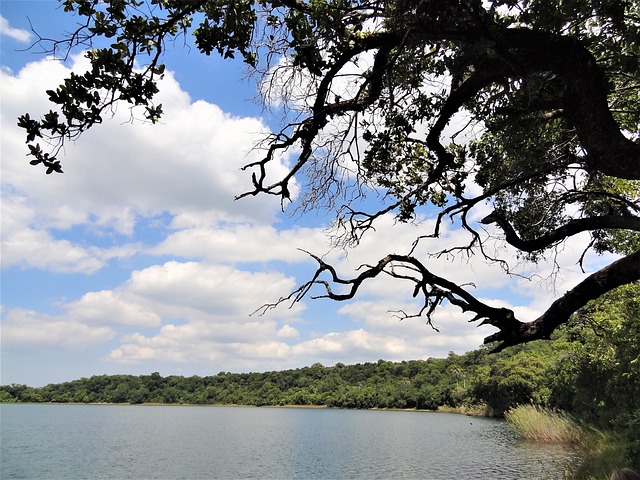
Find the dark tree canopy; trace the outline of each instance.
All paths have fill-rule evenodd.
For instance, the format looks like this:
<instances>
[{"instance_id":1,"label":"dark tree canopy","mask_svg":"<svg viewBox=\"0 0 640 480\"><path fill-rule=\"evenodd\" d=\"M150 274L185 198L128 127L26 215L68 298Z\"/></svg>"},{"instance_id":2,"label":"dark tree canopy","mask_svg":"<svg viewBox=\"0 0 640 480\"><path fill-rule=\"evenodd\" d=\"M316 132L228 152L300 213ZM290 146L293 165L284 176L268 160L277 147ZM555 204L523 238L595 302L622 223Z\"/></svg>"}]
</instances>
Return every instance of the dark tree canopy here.
<instances>
[{"instance_id":1,"label":"dark tree canopy","mask_svg":"<svg viewBox=\"0 0 640 480\"><path fill-rule=\"evenodd\" d=\"M498 342L497 349L546 337L586 303L615 288L640 279L640 4L634 0L493 0L231 0L63 0L64 9L79 16L78 28L61 40L40 39L40 45L63 55L73 48L86 48L92 69L82 75L73 74L58 89L47 92L57 109L37 120L25 114L18 122L26 130L32 165L42 164L48 173L63 171L56 155L63 143L98 123L117 101L144 108L147 119L156 122L163 110L154 100L158 79L164 73L163 52L193 34L200 53L242 58L250 72L258 76L263 97L282 97L286 105L282 129L265 139L263 159L244 168L251 173L252 189L237 196L272 194L288 202L299 185L295 200L302 211L329 206L336 211L335 239L345 245L355 245L383 214L394 213L400 221L412 221L423 205L439 208L436 224L402 254L390 254L372 265L362 266L354 278L344 278L317 256L318 268L312 278L283 301L298 301L320 287L320 296L342 301L353 297L364 282L383 273L410 283L414 296L422 299L414 315L428 318L445 300L476 316L472 319L498 328L485 342ZM415 248L438 236L444 221L455 221L470 233L470 244L453 246L446 253L476 253L503 265L508 275L510 265L483 247L487 233L501 237L520 252L521 259L535 262L575 235L588 231L592 239L588 249L616 254L618 258L551 303L546 312L533 322L521 322L510 309L493 307L477 299L469 287L459 286L430 270ZM296 152L289 173L282 178L270 178L268 165L284 152ZM385 193L376 211L362 211L359 200L371 189ZM468 220L474 208L489 203L494 211L479 223ZM445 128L460 125L460 134L445 142ZM473 127L476 135L466 135L464 127Z\"/></svg>"}]
</instances>

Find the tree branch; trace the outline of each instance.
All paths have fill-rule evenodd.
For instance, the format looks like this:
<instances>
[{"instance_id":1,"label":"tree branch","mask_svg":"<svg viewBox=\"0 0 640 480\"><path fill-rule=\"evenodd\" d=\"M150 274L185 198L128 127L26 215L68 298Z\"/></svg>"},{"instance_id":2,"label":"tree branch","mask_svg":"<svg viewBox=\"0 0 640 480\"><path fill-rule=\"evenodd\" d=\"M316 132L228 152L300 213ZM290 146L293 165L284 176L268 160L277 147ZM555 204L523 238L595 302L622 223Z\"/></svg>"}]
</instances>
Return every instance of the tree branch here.
<instances>
[{"instance_id":1,"label":"tree branch","mask_svg":"<svg viewBox=\"0 0 640 480\"><path fill-rule=\"evenodd\" d=\"M605 229L620 229L640 231L640 218L633 216L619 216L611 215L574 219L570 220L564 225L537 238L529 240L525 240L520 238L510 223L498 213L494 212L484 218L479 222L485 225L495 223L502 229L505 235L505 240L511 245L518 249L529 253L546 248L569 237L585 231Z\"/></svg>"},{"instance_id":2,"label":"tree branch","mask_svg":"<svg viewBox=\"0 0 640 480\"><path fill-rule=\"evenodd\" d=\"M571 120L588 155L587 161L591 167L607 175L633 180L640 180L640 146L623 135L610 110L607 100L608 87L602 71L593 55L576 39L541 31L522 28L501 29L496 39L502 50L518 64L532 71L553 71L565 79L566 88L562 99L565 115Z\"/></svg>"},{"instance_id":3,"label":"tree branch","mask_svg":"<svg viewBox=\"0 0 640 480\"><path fill-rule=\"evenodd\" d=\"M353 278L341 278L333 267L318 257L309 253L319 265L312 279L299 287L287 297L283 297L275 303L264 305L254 313L262 314L286 301L291 301L292 305L302 300L314 286L320 286L324 290L324 294L309 296L313 299L326 298L337 301L344 301L354 298L359 289L364 282L385 273L395 278L409 281L414 284L412 297L423 296L425 302L417 315L410 315L403 312L404 318L424 316L428 324L432 325L432 315L436 307L446 300L463 311L476 313L470 322L480 321L479 325L487 324L497 327L499 331L485 338L484 343L500 342L493 350L498 351L510 346L535 340L548 338L555 329L568 321L571 315L590 301L617 287L640 279L640 251L618 260L591 275L550 305L547 311L533 322L523 322L518 320L511 309L491 306L481 301L462 287L442 277L435 275L413 256L390 254L381 259L376 265L366 267L360 274ZM349 287L346 293L337 293L332 290L330 282L320 279L322 272L328 272L332 283Z\"/></svg>"},{"instance_id":4,"label":"tree branch","mask_svg":"<svg viewBox=\"0 0 640 480\"><path fill-rule=\"evenodd\" d=\"M614 262L589 276L575 287L553 302L545 312L533 322L525 323L518 321L503 325L492 324L499 327L500 331L486 338L484 343L501 342L493 351L500 351L507 347L539 339L548 339L555 329L568 321L571 315L591 301L620 286L640 280L640 250Z\"/></svg>"}]
</instances>

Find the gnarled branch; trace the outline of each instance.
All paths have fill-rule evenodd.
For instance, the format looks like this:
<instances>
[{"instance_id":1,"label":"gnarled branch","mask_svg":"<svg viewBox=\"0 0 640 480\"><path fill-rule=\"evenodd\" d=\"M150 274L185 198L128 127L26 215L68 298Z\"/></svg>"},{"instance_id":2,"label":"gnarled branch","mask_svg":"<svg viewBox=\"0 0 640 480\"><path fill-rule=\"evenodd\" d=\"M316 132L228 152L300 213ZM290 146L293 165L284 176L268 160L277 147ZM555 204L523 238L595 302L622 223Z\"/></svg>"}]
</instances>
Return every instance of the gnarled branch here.
<instances>
[{"instance_id":1,"label":"gnarled branch","mask_svg":"<svg viewBox=\"0 0 640 480\"><path fill-rule=\"evenodd\" d=\"M344 301L354 298L363 283L384 273L396 278L410 281L413 285L413 297L423 296L424 303L418 315L403 314L407 317L425 316L428 324L433 326L431 317L436 307L446 300L464 311L476 314L469 322L480 321L479 325L488 324L498 328L497 332L485 338L484 343L499 342L493 351L499 351L509 346L549 337L557 327L567 322L570 316L590 301L617 287L640 279L640 252L636 252L616 261L591 275L551 304L545 313L532 322L519 321L511 309L491 306L479 300L467 290L445 278L435 275L424 264L414 257L406 255L390 254L381 259L376 265L363 266L364 270L354 278L341 278L333 267L313 254L309 254L318 262L319 266L312 279L302 285L288 296L282 298L276 303L263 305L257 312L263 313L286 301L292 301L292 305L306 297L314 286L319 286L324 290L324 294L309 296L314 299L325 298L337 301ZM342 293L333 292L331 284L348 286L348 291ZM331 282L319 278L324 272L329 272Z\"/></svg>"},{"instance_id":2,"label":"gnarled branch","mask_svg":"<svg viewBox=\"0 0 640 480\"><path fill-rule=\"evenodd\" d=\"M494 212L483 218L479 223L486 224L490 224L495 223L502 229L505 235L505 240L511 245L518 249L529 253L544 249L573 235L586 231L605 229L620 229L640 231L640 218L633 216L623 216L609 215L583 218L570 220L566 224L535 239L527 240L520 238L510 223L497 212Z\"/></svg>"}]
</instances>

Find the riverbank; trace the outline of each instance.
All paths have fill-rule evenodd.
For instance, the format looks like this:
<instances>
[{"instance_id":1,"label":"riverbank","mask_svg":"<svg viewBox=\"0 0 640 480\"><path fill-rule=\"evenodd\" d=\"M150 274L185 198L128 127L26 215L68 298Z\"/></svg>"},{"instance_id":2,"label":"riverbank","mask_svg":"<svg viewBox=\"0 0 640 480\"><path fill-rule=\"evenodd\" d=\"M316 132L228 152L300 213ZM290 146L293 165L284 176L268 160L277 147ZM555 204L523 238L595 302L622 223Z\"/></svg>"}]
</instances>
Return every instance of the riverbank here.
<instances>
[{"instance_id":1,"label":"riverbank","mask_svg":"<svg viewBox=\"0 0 640 480\"><path fill-rule=\"evenodd\" d=\"M613 470L630 466L625 453L629 443L619 435L609 431L602 431L577 421L567 413L533 405L523 405L511 409L505 414L506 421L519 436L526 440L538 443L563 445L574 451L580 460L567 468L566 478L576 480L598 480L609 479Z\"/></svg>"},{"instance_id":2,"label":"riverbank","mask_svg":"<svg viewBox=\"0 0 640 480\"><path fill-rule=\"evenodd\" d=\"M325 405L262 405L230 404L214 403L210 404L192 403L178 403L144 402L135 404L127 403L105 402L0 402L0 404L37 404L60 405L101 405L124 406L140 406L209 407L233 407L256 408L278 408L301 409L329 409L352 410L389 411L415 412L430 413L447 413L478 417L497 418L492 414L491 409L484 405L452 407L442 406L434 410L429 409L407 408L382 408L376 407L360 409L356 408L336 407Z\"/></svg>"},{"instance_id":3,"label":"riverbank","mask_svg":"<svg viewBox=\"0 0 640 480\"><path fill-rule=\"evenodd\" d=\"M478 405L474 405L468 406L463 405L455 407L443 406L438 407L437 412L444 413L452 413L470 416L478 417L482 417L495 418L499 416L494 413L491 408L483 404Z\"/></svg>"}]
</instances>

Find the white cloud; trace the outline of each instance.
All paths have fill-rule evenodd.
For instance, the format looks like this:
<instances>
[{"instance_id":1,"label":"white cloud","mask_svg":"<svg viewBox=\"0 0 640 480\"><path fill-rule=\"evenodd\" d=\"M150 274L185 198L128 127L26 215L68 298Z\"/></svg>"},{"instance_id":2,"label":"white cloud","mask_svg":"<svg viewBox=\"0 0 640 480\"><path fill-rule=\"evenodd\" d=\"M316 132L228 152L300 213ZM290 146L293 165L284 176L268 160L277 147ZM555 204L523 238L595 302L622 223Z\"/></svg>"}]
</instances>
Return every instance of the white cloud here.
<instances>
[{"instance_id":1,"label":"white cloud","mask_svg":"<svg viewBox=\"0 0 640 480\"><path fill-rule=\"evenodd\" d=\"M297 338L300 336L300 332L296 329L287 324L286 324L278 330L277 337L280 338Z\"/></svg>"},{"instance_id":2,"label":"white cloud","mask_svg":"<svg viewBox=\"0 0 640 480\"><path fill-rule=\"evenodd\" d=\"M32 268L59 272L92 274L104 267L110 259L130 257L140 248L133 244L127 244L111 248L101 248L93 246L85 246L63 239L57 239L46 230L37 228L37 217L36 213L25 197L3 192L2 197L2 213L1 217L2 237L0 242L2 253L1 263L3 268L8 268L14 266L24 269Z\"/></svg>"},{"instance_id":3,"label":"white cloud","mask_svg":"<svg viewBox=\"0 0 640 480\"><path fill-rule=\"evenodd\" d=\"M275 260L281 260L291 262L308 261L310 256L296 249L301 248L315 252L323 252L329 249L328 240L322 228L293 228L285 230L278 230L272 226L245 224L216 226L198 226L177 231L148 252L157 255L174 255L189 258L201 258L211 261L242 262L265 262ZM242 238L242 242L237 241Z\"/></svg>"},{"instance_id":4,"label":"white cloud","mask_svg":"<svg viewBox=\"0 0 640 480\"><path fill-rule=\"evenodd\" d=\"M55 240L46 232L28 228L24 228L11 232L11 235L5 234L2 240L2 268L17 266L24 268L35 268L57 272L94 273L105 265L104 261L94 256L87 249L77 246L66 240Z\"/></svg>"},{"instance_id":5,"label":"white cloud","mask_svg":"<svg viewBox=\"0 0 640 480\"><path fill-rule=\"evenodd\" d=\"M58 317L47 315L32 311L21 309L10 309L3 316L1 331L3 350L6 348L10 350L17 349L25 350L37 349L79 351L84 350L93 345L103 344L116 336L116 332L111 328L104 326L91 326L64 316Z\"/></svg>"},{"instance_id":6,"label":"white cloud","mask_svg":"<svg viewBox=\"0 0 640 480\"><path fill-rule=\"evenodd\" d=\"M408 358L439 357L447 354L450 350L467 351L475 348L481 344L484 338L495 331L494 327L486 326L480 328L468 323L472 315L462 313L458 308L448 305L440 307L433 315L433 325L438 331L427 325L426 318L411 318L401 319L397 310L403 310L409 313L416 313L421 306L416 303L397 303L391 306L387 300L376 299L368 301L355 301L341 308L339 313L349 318L355 323L363 325L366 331L375 332L379 337L397 338L407 345L407 349L412 352L414 356Z\"/></svg>"},{"instance_id":7,"label":"white cloud","mask_svg":"<svg viewBox=\"0 0 640 480\"><path fill-rule=\"evenodd\" d=\"M119 363L137 363L153 360L158 362L167 360L182 363L204 364L215 363L227 369L231 366L236 370L241 368L244 363L256 361L258 357L280 357L277 353L266 353L277 345L281 352L289 348L286 344L277 340L279 333L275 322L267 320L242 321L230 323L226 320L217 324L215 318L210 318L208 322L195 320L183 325L168 324L164 326L154 335L145 335L138 333L125 336L121 339L121 345L111 351L108 356L109 361Z\"/></svg>"},{"instance_id":8,"label":"white cloud","mask_svg":"<svg viewBox=\"0 0 640 480\"><path fill-rule=\"evenodd\" d=\"M161 319L156 313L140 305L123 299L114 291L103 290L96 292L90 292L84 295L81 299L66 306L66 314L76 321L91 325L131 326L136 327L155 327L160 325Z\"/></svg>"},{"instance_id":9,"label":"white cloud","mask_svg":"<svg viewBox=\"0 0 640 480\"><path fill-rule=\"evenodd\" d=\"M65 149L61 158L65 174L46 176L42 170L28 165L23 131L16 126L16 118L27 111L34 115L50 109L45 91L55 87L72 70L56 61L46 59L26 65L17 75L0 71L2 88L2 183L11 186L12 196L26 197L30 206L39 214L36 219L40 227L64 229L77 225L88 225L130 236L140 221L163 212L178 216L202 216L211 221L243 221L270 223L279 209L277 199L249 198L241 202L234 202L234 196L251 187L249 175L239 170L245 163L257 159L260 153L251 149L268 130L258 118L242 118L229 115L216 106L202 101L193 103L168 72L165 76L158 99L167 113L160 125L152 125L136 122L130 123L131 114L126 106L121 106L113 118L85 134L76 142ZM81 70L86 61L81 57L74 57L72 69ZM284 172L284 160L275 162L274 169Z\"/></svg>"},{"instance_id":10,"label":"white cloud","mask_svg":"<svg viewBox=\"0 0 640 480\"><path fill-rule=\"evenodd\" d=\"M29 31L22 29L12 27L9 22L4 16L0 16L0 35L8 37L21 43L27 43L31 41L32 35Z\"/></svg>"},{"instance_id":11,"label":"white cloud","mask_svg":"<svg viewBox=\"0 0 640 480\"><path fill-rule=\"evenodd\" d=\"M91 344L110 342L119 334L118 345L110 354L111 361L130 363L152 358L158 360L205 361L216 351L228 352L221 358L230 363L238 352L247 352L279 339L295 338L300 333L290 325L301 311L300 307L256 318L248 314L265 299L270 299L293 287L293 280L280 274L242 272L227 266L170 262L132 273L130 280L120 285L117 289L88 292L76 301L60 305L61 314L47 315L21 309L9 309L3 317L2 326L3 344L15 348L40 345L59 350L79 349Z\"/></svg>"},{"instance_id":12,"label":"white cloud","mask_svg":"<svg viewBox=\"0 0 640 480\"><path fill-rule=\"evenodd\" d=\"M250 313L261 305L288 293L294 286L294 280L280 273L256 272L241 271L225 265L207 265L194 262L183 263L172 261L161 265L157 265L132 273L131 279L126 286L127 291L143 298L154 305L155 309L165 315L179 317L187 311L194 311L216 316L219 319L228 318L237 321L237 315L242 315L247 318Z\"/></svg>"},{"instance_id":13,"label":"white cloud","mask_svg":"<svg viewBox=\"0 0 640 480\"><path fill-rule=\"evenodd\" d=\"M298 312L280 308L263 317L246 316L247 305L257 303L259 290L274 299L279 293L272 287L278 275L250 274L220 265L205 266L194 262L183 263L169 262L133 274L131 280L122 286L123 291L142 305L152 308L165 319L174 318L184 323L169 323L148 334L134 333L123 336L119 345L110 352L108 361L125 364L170 361L186 364L215 364L226 370L239 371L293 368L321 361L327 364L372 361L381 358L396 360L446 355L452 349L465 351L477 347L489 332L474 329L466 323L466 318L453 309L438 313L436 321L442 333L435 332L418 319L400 321L387 312L388 300L355 301L342 307L339 311L347 320L339 331L330 328L316 334L308 334L308 321L296 320ZM290 325L291 320L302 322L305 332ZM222 287L220 282L228 282L230 286L243 285L242 289ZM289 292L293 284L287 283L285 290ZM352 324L360 324L360 328L350 329Z\"/></svg>"}]
</instances>

